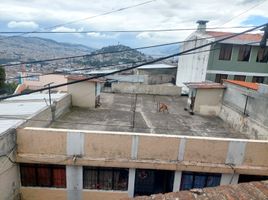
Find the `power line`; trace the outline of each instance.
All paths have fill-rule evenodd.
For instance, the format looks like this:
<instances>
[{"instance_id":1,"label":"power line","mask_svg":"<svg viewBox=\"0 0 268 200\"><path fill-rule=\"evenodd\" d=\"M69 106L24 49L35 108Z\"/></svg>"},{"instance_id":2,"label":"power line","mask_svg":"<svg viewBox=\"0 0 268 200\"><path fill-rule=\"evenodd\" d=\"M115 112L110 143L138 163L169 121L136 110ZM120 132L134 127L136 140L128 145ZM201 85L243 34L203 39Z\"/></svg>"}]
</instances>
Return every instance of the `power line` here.
<instances>
[{"instance_id":1,"label":"power line","mask_svg":"<svg viewBox=\"0 0 268 200\"><path fill-rule=\"evenodd\" d=\"M122 11L133 8L147 4L151 3L158 0L151 0L140 3L132 5L125 7L120 8L115 10L104 12L96 15L83 18L71 21L65 23L59 24L52 26L44 28L46 30L50 30L59 27L67 25L76 23L81 21L90 20L99 17ZM18 36L20 36L28 34L34 33L37 31L32 31L30 32L25 32Z\"/></svg>"},{"instance_id":2,"label":"power line","mask_svg":"<svg viewBox=\"0 0 268 200\"><path fill-rule=\"evenodd\" d=\"M84 33L132 33L151 32L172 32L183 31L196 30L196 28L175 28L171 29L152 29L134 30L95 30L77 31L36 31L31 33L38 34L65 34ZM219 29L235 29L248 28L252 28L256 26L234 26L232 27L208 27L203 29L207 29L210 30ZM23 34L28 33L30 32L20 31L1 31L0 34Z\"/></svg>"},{"instance_id":3,"label":"power line","mask_svg":"<svg viewBox=\"0 0 268 200\"><path fill-rule=\"evenodd\" d=\"M77 58L90 57L98 55L109 54L116 53L129 52L127 51L140 50L145 49L158 47L170 45L179 44L187 42L202 40L206 39L210 39L218 37L223 37L229 35L231 34L229 34L223 33L222 35L218 36L213 36L209 37L201 38L194 39L181 41L169 43L155 45L140 47L123 50L118 51L102 52L98 53L94 53L79 55L63 57L47 59L42 60L32 61L27 62L19 61L17 63L11 64L4 64L0 65L2 67L11 66L15 66L23 64L35 64L44 62L48 62L61 60Z\"/></svg>"},{"instance_id":4,"label":"power line","mask_svg":"<svg viewBox=\"0 0 268 200\"><path fill-rule=\"evenodd\" d=\"M225 40L230 39L235 37L255 30L268 25L268 23L266 23L261 25L260 25L251 29L238 33L225 37L203 45L186 50L185 51L155 59L147 62L123 69L108 73L103 75L95 76L78 80L77 80L70 82L54 85L55 86L45 87L37 90L26 92L28 93L20 94L15 94L2 97L0 97L0 101L1 100L7 99L12 97L21 96L29 94L43 91L60 87L68 85L70 85L86 81L98 78L104 77L108 75L112 75L118 73L130 70L137 68L141 66L152 64L157 62L171 58L175 56L179 56L183 54L191 52L205 47L210 46L219 42L221 42Z\"/></svg>"},{"instance_id":5,"label":"power line","mask_svg":"<svg viewBox=\"0 0 268 200\"><path fill-rule=\"evenodd\" d=\"M247 9L235 16L231 18L223 24L222 25L222 26L228 23L234 19L242 15L255 8L259 6L268 0L264 0L260 2L259 2L251 7Z\"/></svg>"},{"instance_id":6,"label":"power line","mask_svg":"<svg viewBox=\"0 0 268 200\"><path fill-rule=\"evenodd\" d=\"M93 69L91 68L93 67L89 67L87 68L81 68L65 71L67 72L58 72L56 71L47 73L37 72L29 72L32 73L39 73L41 74L36 74L24 76L10 77L12 78L4 79L7 80L13 80L23 78L37 77L44 76L54 74L69 75L73 74L69 72L82 71ZM136 62L128 62L120 64L109 65L105 65L100 68L103 68L117 66L125 65L130 64L136 64L138 63L148 61L146 60L140 60ZM209 52L221 49L219 48L215 48L207 50L206 50L195 52L186 53L180 56L190 55L193 54L197 54L205 52Z\"/></svg>"}]
</instances>

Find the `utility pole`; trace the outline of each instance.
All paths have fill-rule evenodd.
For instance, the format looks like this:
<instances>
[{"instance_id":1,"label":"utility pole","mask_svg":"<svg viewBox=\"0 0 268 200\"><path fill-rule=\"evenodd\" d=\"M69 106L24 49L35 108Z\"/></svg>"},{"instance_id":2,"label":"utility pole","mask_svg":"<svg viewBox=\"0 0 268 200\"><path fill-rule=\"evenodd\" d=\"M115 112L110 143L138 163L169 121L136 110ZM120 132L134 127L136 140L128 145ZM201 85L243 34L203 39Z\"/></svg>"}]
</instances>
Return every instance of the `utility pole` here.
<instances>
[{"instance_id":1,"label":"utility pole","mask_svg":"<svg viewBox=\"0 0 268 200\"><path fill-rule=\"evenodd\" d=\"M260 43L260 47L263 48L267 47L266 46L267 41L268 37L268 25L267 25L262 29L264 32L262 39Z\"/></svg>"}]
</instances>

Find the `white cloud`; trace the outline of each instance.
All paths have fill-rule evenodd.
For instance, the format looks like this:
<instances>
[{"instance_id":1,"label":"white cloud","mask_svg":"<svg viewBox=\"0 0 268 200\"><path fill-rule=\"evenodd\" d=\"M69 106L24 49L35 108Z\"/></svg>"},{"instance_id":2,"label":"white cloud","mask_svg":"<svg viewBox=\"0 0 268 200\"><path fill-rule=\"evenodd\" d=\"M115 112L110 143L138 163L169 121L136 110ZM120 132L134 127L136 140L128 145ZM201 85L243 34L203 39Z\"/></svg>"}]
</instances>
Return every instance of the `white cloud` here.
<instances>
[{"instance_id":1,"label":"white cloud","mask_svg":"<svg viewBox=\"0 0 268 200\"><path fill-rule=\"evenodd\" d=\"M75 31L82 27L86 30L129 30L152 29L194 28L196 27L195 22L200 19L205 19L209 20L208 27L220 26L234 17L235 18L224 26L241 26L243 21L252 15L256 15L268 17L267 7L268 1L250 10L239 17L235 17L236 16L260 2L260 0L226 0L222 1L208 0L191 0L187 1L171 0L158 0L149 4L94 18L80 21L76 23L61 27L56 28L57 31ZM49 27L58 24L63 24L67 22L85 18L109 11L140 3L144 0L113 0L109 1L105 0L91 0L89 4L87 0L45 0L41 1L29 0L0 0L0 21L32 21L44 25L39 28ZM172 42L185 39L191 31L182 31L178 32L154 33L143 33L137 34L136 38L140 41L161 42ZM99 33L95 32L87 34L88 38L118 39L123 35L126 40L127 34L118 35L110 33Z\"/></svg>"},{"instance_id":2,"label":"white cloud","mask_svg":"<svg viewBox=\"0 0 268 200\"><path fill-rule=\"evenodd\" d=\"M7 24L8 28L16 28L31 29L36 29L40 26L38 24L33 21L11 21Z\"/></svg>"},{"instance_id":3,"label":"white cloud","mask_svg":"<svg viewBox=\"0 0 268 200\"><path fill-rule=\"evenodd\" d=\"M99 38L104 38L108 39L115 38L119 35L117 34L106 34L98 32L90 32L86 34L90 37Z\"/></svg>"},{"instance_id":4,"label":"white cloud","mask_svg":"<svg viewBox=\"0 0 268 200\"><path fill-rule=\"evenodd\" d=\"M74 28L70 28L63 26L59 26L61 27L57 27L52 30L52 32L75 32L78 31Z\"/></svg>"}]
</instances>

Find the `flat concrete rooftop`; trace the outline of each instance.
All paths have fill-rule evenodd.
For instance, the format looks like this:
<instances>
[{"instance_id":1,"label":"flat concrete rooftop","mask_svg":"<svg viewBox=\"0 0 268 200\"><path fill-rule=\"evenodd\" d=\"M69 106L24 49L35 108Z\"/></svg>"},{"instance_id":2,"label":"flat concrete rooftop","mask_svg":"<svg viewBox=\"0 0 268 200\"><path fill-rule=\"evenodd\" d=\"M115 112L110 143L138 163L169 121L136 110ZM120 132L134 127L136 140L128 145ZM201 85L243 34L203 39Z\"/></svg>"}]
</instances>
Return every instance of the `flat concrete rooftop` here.
<instances>
[{"instance_id":1,"label":"flat concrete rooftop","mask_svg":"<svg viewBox=\"0 0 268 200\"><path fill-rule=\"evenodd\" d=\"M186 105L187 98L179 96L165 96L153 95L105 93L101 93L101 106L95 109L81 108L74 107L67 113L55 121L51 126L53 128L75 129L86 130L116 131L125 132L137 132L148 133L165 134L212 137L235 138L248 139L245 135L234 130L227 125L224 121L217 117L195 115L191 115L183 109ZM169 112L158 112L158 106L159 102L164 103L168 106Z\"/></svg>"}]
</instances>

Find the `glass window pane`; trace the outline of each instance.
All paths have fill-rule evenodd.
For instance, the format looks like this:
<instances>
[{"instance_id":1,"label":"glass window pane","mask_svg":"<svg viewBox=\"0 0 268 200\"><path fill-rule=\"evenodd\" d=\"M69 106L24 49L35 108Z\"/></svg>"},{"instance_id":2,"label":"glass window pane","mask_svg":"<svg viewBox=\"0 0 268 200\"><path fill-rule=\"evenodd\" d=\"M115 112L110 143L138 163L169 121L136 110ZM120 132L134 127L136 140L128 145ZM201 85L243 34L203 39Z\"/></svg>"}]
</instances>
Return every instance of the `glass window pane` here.
<instances>
[{"instance_id":1,"label":"glass window pane","mask_svg":"<svg viewBox=\"0 0 268 200\"><path fill-rule=\"evenodd\" d=\"M122 169L118 170L114 170L114 188L112 189L117 190L127 190L128 188L128 170Z\"/></svg>"},{"instance_id":2,"label":"glass window pane","mask_svg":"<svg viewBox=\"0 0 268 200\"><path fill-rule=\"evenodd\" d=\"M35 167L30 165L29 166L27 165L22 165L20 166L20 170L21 182L22 186L36 186L36 176Z\"/></svg>"},{"instance_id":3,"label":"glass window pane","mask_svg":"<svg viewBox=\"0 0 268 200\"><path fill-rule=\"evenodd\" d=\"M218 175L215 176L211 175L207 177L207 180L206 187L214 187L220 185L221 176L220 175L216 176Z\"/></svg>"},{"instance_id":4,"label":"glass window pane","mask_svg":"<svg viewBox=\"0 0 268 200\"><path fill-rule=\"evenodd\" d=\"M251 49L251 46L245 45L241 46L240 46L239 50L238 61L249 61Z\"/></svg>"},{"instance_id":5,"label":"glass window pane","mask_svg":"<svg viewBox=\"0 0 268 200\"><path fill-rule=\"evenodd\" d=\"M65 167L61 167L63 168L55 168L51 169L53 170L52 172L53 176L52 180L53 178L53 187L66 188L66 174Z\"/></svg>"},{"instance_id":6,"label":"glass window pane","mask_svg":"<svg viewBox=\"0 0 268 200\"><path fill-rule=\"evenodd\" d=\"M51 182L51 169L46 166L38 166L37 169L37 176L38 186L48 187L52 185Z\"/></svg>"},{"instance_id":7,"label":"glass window pane","mask_svg":"<svg viewBox=\"0 0 268 200\"><path fill-rule=\"evenodd\" d=\"M193 188L202 188L206 187L206 176L204 175L195 175L194 179L194 183Z\"/></svg>"},{"instance_id":8,"label":"glass window pane","mask_svg":"<svg viewBox=\"0 0 268 200\"><path fill-rule=\"evenodd\" d=\"M88 189L99 189L98 178L98 170L95 168L84 168L83 177L83 188Z\"/></svg>"},{"instance_id":9,"label":"glass window pane","mask_svg":"<svg viewBox=\"0 0 268 200\"><path fill-rule=\"evenodd\" d=\"M192 189L193 183L193 175L191 174L184 174L183 172L181 182L181 190L187 190Z\"/></svg>"},{"instance_id":10,"label":"glass window pane","mask_svg":"<svg viewBox=\"0 0 268 200\"><path fill-rule=\"evenodd\" d=\"M113 173L111 169L100 169L99 172L99 189L110 190L112 190L113 184Z\"/></svg>"}]
</instances>

